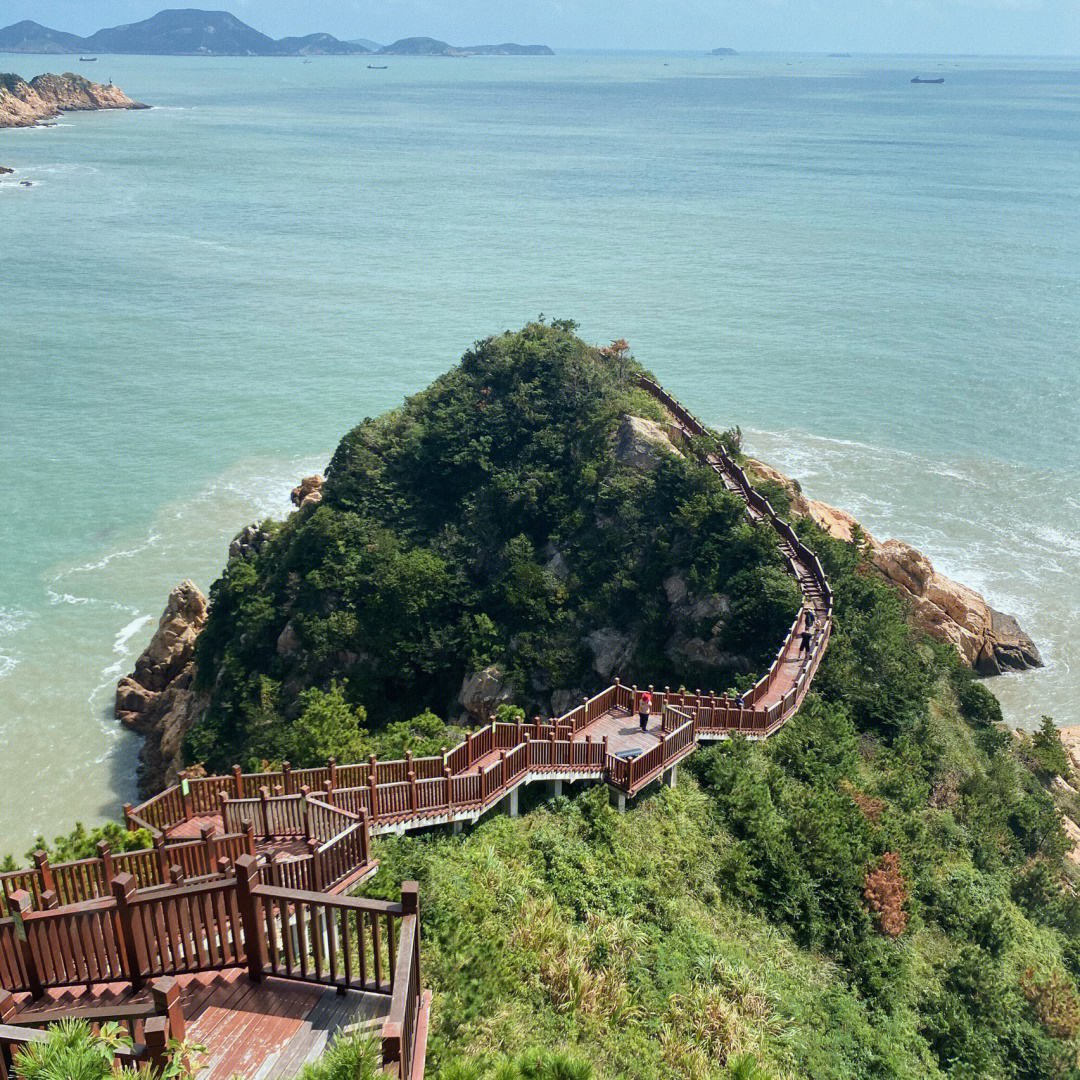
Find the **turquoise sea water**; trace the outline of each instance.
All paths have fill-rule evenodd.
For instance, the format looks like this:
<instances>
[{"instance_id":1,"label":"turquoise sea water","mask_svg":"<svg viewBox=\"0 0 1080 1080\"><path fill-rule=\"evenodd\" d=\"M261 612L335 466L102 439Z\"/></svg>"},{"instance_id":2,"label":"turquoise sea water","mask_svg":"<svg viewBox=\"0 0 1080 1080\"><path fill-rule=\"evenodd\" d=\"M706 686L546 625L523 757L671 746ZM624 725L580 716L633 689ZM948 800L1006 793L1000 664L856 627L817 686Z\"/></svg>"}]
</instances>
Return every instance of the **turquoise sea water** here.
<instances>
[{"instance_id":1,"label":"turquoise sea water","mask_svg":"<svg viewBox=\"0 0 1080 1080\"><path fill-rule=\"evenodd\" d=\"M0 850L22 850L35 833L102 817L132 793L136 743L111 720L112 688L147 642L170 587L187 575L206 588L222 565L229 538L251 519L286 510L295 479L322 465L346 428L429 383L475 339L539 315L576 318L595 342L623 336L666 385L708 421L743 425L750 449L800 478L810 494L854 511L875 534L916 543L944 570L1019 616L1049 661L1046 670L993 681L1011 722L1029 726L1045 711L1067 724L1080 715L1080 61L577 54L545 59L394 60L377 73L355 58L300 60L103 57L90 73L157 107L150 112L73 115L54 128L0 132L0 162L19 171L0 185L0 655ZM0 68L28 76L56 68L56 58L0 55ZM945 85L911 86L910 76L942 73Z\"/></svg>"}]
</instances>

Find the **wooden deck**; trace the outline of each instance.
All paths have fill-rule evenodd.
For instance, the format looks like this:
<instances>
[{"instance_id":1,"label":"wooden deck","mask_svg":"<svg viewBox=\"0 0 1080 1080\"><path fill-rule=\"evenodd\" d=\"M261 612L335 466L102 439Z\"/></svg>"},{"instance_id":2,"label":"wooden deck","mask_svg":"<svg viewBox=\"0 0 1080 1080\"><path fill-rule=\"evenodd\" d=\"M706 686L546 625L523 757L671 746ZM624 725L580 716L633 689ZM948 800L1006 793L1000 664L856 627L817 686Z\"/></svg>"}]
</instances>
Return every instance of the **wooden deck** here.
<instances>
[{"instance_id":1,"label":"wooden deck","mask_svg":"<svg viewBox=\"0 0 1080 1080\"><path fill-rule=\"evenodd\" d=\"M209 1047L202 1061L201 1080L229 1080L236 1075L249 1080L287 1080L325 1050L328 1039L343 1029L358 1026L375 1032L388 1013L389 997L350 990L340 995L336 990L271 978L251 983L244 968L226 971L177 976L186 1024L186 1040ZM25 995L19 999L21 1018L56 1009L117 1007L148 1000L148 989L133 994L125 983L47 991L44 997L34 1003Z\"/></svg>"}]
</instances>

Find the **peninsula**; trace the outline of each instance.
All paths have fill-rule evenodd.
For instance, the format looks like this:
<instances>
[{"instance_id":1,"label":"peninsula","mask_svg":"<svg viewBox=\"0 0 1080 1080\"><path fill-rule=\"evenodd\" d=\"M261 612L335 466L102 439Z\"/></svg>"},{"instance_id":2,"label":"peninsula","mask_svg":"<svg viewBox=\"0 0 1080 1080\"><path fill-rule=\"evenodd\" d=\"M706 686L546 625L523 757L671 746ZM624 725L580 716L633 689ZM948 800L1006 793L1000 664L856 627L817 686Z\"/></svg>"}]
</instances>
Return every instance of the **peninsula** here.
<instances>
[{"instance_id":1,"label":"peninsula","mask_svg":"<svg viewBox=\"0 0 1080 1080\"><path fill-rule=\"evenodd\" d=\"M28 82L16 74L0 72L0 128L33 127L50 120L64 112L115 109L146 109L150 107L128 97L117 86L94 83L79 75L70 72L63 74L44 74L36 76Z\"/></svg>"},{"instance_id":2,"label":"peninsula","mask_svg":"<svg viewBox=\"0 0 1080 1080\"><path fill-rule=\"evenodd\" d=\"M493 45L453 46L444 41L428 37L412 37L399 40L380 49L378 55L411 56L440 56L461 57L473 55L554 55L553 51L545 45L522 45L514 43L506 43Z\"/></svg>"}]
</instances>

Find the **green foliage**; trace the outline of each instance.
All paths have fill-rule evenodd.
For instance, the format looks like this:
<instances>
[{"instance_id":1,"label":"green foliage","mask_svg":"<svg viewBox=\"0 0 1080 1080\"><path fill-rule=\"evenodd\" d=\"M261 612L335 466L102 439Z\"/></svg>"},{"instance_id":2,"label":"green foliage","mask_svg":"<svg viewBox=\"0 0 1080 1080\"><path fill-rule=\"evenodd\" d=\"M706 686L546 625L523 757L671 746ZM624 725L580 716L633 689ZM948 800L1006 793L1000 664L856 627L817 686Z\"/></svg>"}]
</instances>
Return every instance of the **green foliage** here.
<instances>
[{"instance_id":1,"label":"green foliage","mask_svg":"<svg viewBox=\"0 0 1080 1080\"><path fill-rule=\"evenodd\" d=\"M1068 777L1071 773L1068 756L1062 743L1056 725L1051 717L1043 715L1040 729L1032 735L1030 753L1034 761L1034 766L1038 774L1043 778L1049 780L1056 776Z\"/></svg>"},{"instance_id":2,"label":"green foliage","mask_svg":"<svg viewBox=\"0 0 1080 1080\"><path fill-rule=\"evenodd\" d=\"M213 589L209 622L197 641L199 679L212 698L208 714L187 734L185 757L219 770L239 761L353 757L358 739L346 711L365 712L375 735L420 713L453 716L463 677L497 663L530 713L549 714L552 689L602 689L586 639L594 629L617 627L637 642L626 669L637 681L724 685L766 665L797 609L798 595L767 528L748 525L739 502L695 457L663 454L650 470L619 459L614 436L626 414L669 419L633 381L639 368L622 341L600 351L575 338L565 320L478 342L456 367L390 415L366 420L344 437L332 459L320 504L293 515L254 553L233 559ZM698 598L731 595L731 619L696 620L673 609L663 583L676 574ZM713 640L736 658L736 668L678 660L668 643L696 637ZM402 743L401 733L387 736L386 746ZM314 736L293 731L314 725Z\"/></svg>"},{"instance_id":3,"label":"green foliage","mask_svg":"<svg viewBox=\"0 0 1080 1080\"><path fill-rule=\"evenodd\" d=\"M118 822L108 822L88 830L83 823L77 822L70 834L58 836L49 844L43 836L38 836L24 857L25 865L31 865L35 853L39 850L44 850L54 864L98 857L98 842L107 841L113 853L120 853L152 847L152 839L148 830L129 831ZM15 870L18 865L16 859L9 854L0 865L0 870Z\"/></svg>"},{"instance_id":4,"label":"green foliage","mask_svg":"<svg viewBox=\"0 0 1080 1080\"><path fill-rule=\"evenodd\" d=\"M369 1034L357 1033L349 1035L340 1035L332 1041L329 1047L317 1060L306 1065L293 1080L376 1080L383 1075L381 1071L381 1049L376 1039Z\"/></svg>"}]
</instances>

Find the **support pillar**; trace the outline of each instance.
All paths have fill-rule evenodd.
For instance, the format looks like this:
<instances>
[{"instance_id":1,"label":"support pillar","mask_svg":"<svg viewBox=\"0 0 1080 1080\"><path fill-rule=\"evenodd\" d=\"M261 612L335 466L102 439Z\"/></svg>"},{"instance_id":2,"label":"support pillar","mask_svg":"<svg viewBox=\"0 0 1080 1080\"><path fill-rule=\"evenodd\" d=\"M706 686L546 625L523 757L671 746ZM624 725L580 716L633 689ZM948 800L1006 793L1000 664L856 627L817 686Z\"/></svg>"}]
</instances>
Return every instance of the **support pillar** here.
<instances>
[{"instance_id":1,"label":"support pillar","mask_svg":"<svg viewBox=\"0 0 1080 1080\"><path fill-rule=\"evenodd\" d=\"M609 795L611 804L618 812L623 813L626 809L626 793L609 787Z\"/></svg>"},{"instance_id":2,"label":"support pillar","mask_svg":"<svg viewBox=\"0 0 1080 1080\"><path fill-rule=\"evenodd\" d=\"M550 793L553 798L557 798L563 794L563 781L561 780L556 780L550 781Z\"/></svg>"},{"instance_id":3,"label":"support pillar","mask_svg":"<svg viewBox=\"0 0 1080 1080\"><path fill-rule=\"evenodd\" d=\"M453 821L452 826L454 835L457 835L463 832L464 824L463 820L458 820Z\"/></svg>"},{"instance_id":4,"label":"support pillar","mask_svg":"<svg viewBox=\"0 0 1080 1080\"><path fill-rule=\"evenodd\" d=\"M667 787L674 789L676 785L677 773L677 765L673 765L664 777L664 782Z\"/></svg>"},{"instance_id":5,"label":"support pillar","mask_svg":"<svg viewBox=\"0 0 1080 1080\"><path fill-rule=\"evenodd\" d=\"M506 811L509 817L514 818L518 817L519 813L519 788L514 788L508 795L506 799Z\"/></svg>"}]
</instances>

